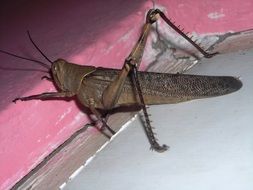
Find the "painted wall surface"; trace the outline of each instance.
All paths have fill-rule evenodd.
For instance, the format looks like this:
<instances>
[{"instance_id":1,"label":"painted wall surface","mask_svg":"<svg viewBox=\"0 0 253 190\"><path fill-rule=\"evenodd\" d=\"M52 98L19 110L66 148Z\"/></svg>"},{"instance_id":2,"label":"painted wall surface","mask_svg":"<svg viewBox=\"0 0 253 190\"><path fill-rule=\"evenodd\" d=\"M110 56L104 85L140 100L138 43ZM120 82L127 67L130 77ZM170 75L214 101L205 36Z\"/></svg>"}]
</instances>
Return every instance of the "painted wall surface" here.
<instances>
[{"instance_id":1,"label":"painted wall surface","mask_svg":"<svg viewBox=\"0 0 253 190\"><path fill-rule=\"evenodd\" d=\"M26 30L29 29L34 40L50 59L54 60L60 57L78 64L120 68L131 49L138 38L138 34L144 21L147 10L153 7L152 1L133 1L116 0L100 1L69 1L65 0L59 1L34 1L24 0L22 1L2 3L0 9L0 49L12 52L27 57L45 61L41 55L33 48L26 35ZM0 189L8 189L24 176L46 156L78 129L88 122L87 110L79 106L73 101L33 101L12 103L13 99L20 96L25 96L44 92L55 91L55 87L50 82L40 79L45 73L30 70L28 69L46 70L35 64L1 54L0 69L0 176ZM155 3L171 18L190 32L195 32L199 34L246 30L252 28L253 12L252 14L253 2L248 0L242 2L238 0L208 1L197 0L193 1L171 1L160 0Z\"/></svg>"}]
</instances>

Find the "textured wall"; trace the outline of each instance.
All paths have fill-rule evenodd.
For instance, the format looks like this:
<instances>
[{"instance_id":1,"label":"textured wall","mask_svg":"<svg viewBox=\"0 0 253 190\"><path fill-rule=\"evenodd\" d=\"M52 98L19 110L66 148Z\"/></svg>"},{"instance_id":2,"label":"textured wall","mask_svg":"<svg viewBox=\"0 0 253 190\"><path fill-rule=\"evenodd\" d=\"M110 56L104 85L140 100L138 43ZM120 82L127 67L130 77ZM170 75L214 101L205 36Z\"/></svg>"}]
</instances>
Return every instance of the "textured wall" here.
<instances>
[{"instance_id":1,"label":"textured wall","mask_svg":"<svg viewBox=\"0 0 253 190\"><path fill-rule=\"evenodd\" d=\"M24 0L12 3L6 2L1 4L0 31L0 48L28 57L45 61L28 41L25 31L29 29L35 41L48 57L53 60L59 57L80 64L120 68L125 58L129 53L137 38L147 10L153 6L151 1L123 1L118 0L98 1L66 1L32 1ZM54 86L47 81L40 81L43 72L12 70L12 68L25 69L43 69L35 64L1 54L0 71L0 115L0 189L10 188L25 175L47 155L78 129L88 121L86 114L87 110L81 111L74 101L67 102L61 101L35 101L11 103L12 99L18 96L24 96L47 91L55 91ZM187 1L171 1L161 0L156 2L169 16L188 31L200 34L211 33L224 33L228 31L239 31L253 28L251 23L253 16L252 10L253 3L249 0L243 2L234 0L212 1L203 0Z\"/></svg>"}]
</instances>

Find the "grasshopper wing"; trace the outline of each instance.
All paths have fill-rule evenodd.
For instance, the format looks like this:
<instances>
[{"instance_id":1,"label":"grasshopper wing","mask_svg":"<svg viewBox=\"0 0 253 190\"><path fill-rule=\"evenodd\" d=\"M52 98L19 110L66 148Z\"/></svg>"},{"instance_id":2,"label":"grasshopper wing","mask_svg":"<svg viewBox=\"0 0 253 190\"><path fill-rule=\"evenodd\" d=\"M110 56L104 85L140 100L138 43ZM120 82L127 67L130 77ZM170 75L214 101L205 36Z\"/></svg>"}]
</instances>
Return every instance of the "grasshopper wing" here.
<instances>
[{"instance_id":1,"label":"grasshopper wing","mask_svg":"<svg viewBox=\"0 0 253 190\"><path fill-rule=\"evenodd\" d=\"M139 72L139 78L141 87L145 102L147 105L162 104L171 104L196 99L212 97L219 96L227 94L234 92L238 90L243 86L240 80L234 77L228 76L207 76L197 75L175 74L160 73L150 72ZM103 92L108 85L110 83L115 79L118 74L120 70L103 68L97 68L97 70L85 78L83 82L82 94L94 98L97 105L96 107L103 109L103 106L101 101ZM130 77L128 77L125 83L121 94L119 100L115 106L116 107L134 104L138 104L138 100Z\"/></svg>"}]
</instances>

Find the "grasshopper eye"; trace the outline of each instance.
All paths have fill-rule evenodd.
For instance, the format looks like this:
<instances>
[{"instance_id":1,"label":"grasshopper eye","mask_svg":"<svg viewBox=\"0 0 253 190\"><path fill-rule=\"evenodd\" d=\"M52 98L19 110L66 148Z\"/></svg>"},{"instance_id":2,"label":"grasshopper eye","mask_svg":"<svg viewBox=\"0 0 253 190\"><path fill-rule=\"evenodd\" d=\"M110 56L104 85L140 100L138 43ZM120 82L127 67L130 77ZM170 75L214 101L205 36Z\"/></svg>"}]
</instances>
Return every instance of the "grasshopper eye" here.
<instances>
[{"instance_id":1,"label":"grasshopper eye","mask_svg":"<svg viewBox=\"0 0 253 190\"><path fill-rule=\"evenodd\" d=\"M58 70L56 65L52 65L54 66L52 68L55 73L57 70Z\"/></svg>"}]
</instances>

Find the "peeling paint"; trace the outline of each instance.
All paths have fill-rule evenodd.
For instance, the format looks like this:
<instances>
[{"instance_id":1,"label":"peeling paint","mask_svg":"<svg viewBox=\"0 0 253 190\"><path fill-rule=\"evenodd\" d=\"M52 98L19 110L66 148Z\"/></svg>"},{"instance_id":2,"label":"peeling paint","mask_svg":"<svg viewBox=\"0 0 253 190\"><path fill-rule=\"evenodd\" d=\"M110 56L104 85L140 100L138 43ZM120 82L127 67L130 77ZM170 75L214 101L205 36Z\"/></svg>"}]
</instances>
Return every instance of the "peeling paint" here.
<instances>
[{"instance_id":1,"label":"peeling paint","mask_svg":"<svg viewBox=\"0 0 253 190\"><path fill-rule=\"evenodd\" d=\"M72 122L70 123L69 127L74 126L79 123L79 121L86 115L82 112L79 112L74 118Z\"/></svg>"},{"instance_id":2,"label":"peeling paint","mask_svg":"<svg viewBox=\"0 0 253 190\"><path fill-rule=\"evenodd\" d=\"M56 121L55 125L57 125L60 121L64 119L66 115L67 116L72 110L72 107L70 107L60 116L59 120Z\"/></svg>"},{"instance_id":3,"label":"peeling paint","mask_svg":"<svg viewBox=\"0 0 253 190\"><path fill-rule=\"evenodd\" d=\"M216 20L221 18L225 16L225 13L224 15L223 11L219 12L213 12L208 14L208 18Z\"/></svg>"}]
</instances>

